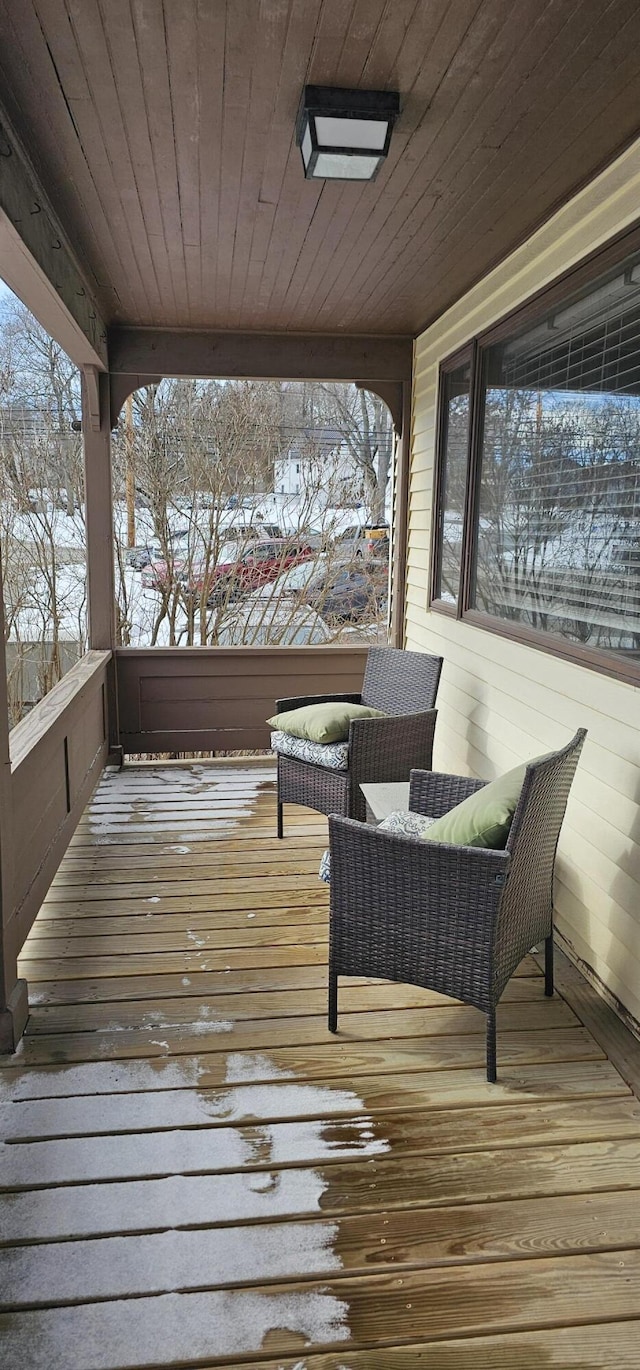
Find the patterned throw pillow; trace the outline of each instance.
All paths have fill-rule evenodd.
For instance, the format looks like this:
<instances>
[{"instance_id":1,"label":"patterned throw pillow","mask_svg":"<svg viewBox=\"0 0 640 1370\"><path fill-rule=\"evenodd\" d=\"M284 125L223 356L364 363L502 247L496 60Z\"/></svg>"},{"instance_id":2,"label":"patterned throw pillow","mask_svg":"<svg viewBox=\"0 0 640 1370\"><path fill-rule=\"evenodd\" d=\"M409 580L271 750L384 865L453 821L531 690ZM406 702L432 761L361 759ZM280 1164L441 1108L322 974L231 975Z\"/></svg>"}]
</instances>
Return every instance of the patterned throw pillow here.
<instances>
[{"instance_id":1,"label":"patterned throw pillow","mask_svg":"<svg viewBox=\"0 0 640 1370\"><path fill-rule=\"evenodd\" d=\"M385 831L408 836L422 837L427 830L436 820L430 817L407 811L392 811L378 826L379 831ZM319 879L326 883L330 883L331 875L330 850L326 849L322 856L319 869Z\"/></svg>"},{"instance_id":2,"label":"patterned throw pillow","mask_svg":"<svg viewBox=\"0 0 640 1370\"><path fill-rule=\"evenodd\" d=\"M309 763L333 770L344 771L348 770L348 758L349 746L348 742L321 744L297 738L280 731L274 731L271 735L271 747L273 751Z\"/></svg>"},{"instance_id":3,"label":"patterned throw pillow","mask_svg":"<svg viewBox=\"0 0 640 1370\"><path fill-rule=\"evenodd\" d=\"M379 825L379 830L413 836L422 837L427 830L437 821L433 818L409 811L392 811Z\"/></svg>"}]
</instances>

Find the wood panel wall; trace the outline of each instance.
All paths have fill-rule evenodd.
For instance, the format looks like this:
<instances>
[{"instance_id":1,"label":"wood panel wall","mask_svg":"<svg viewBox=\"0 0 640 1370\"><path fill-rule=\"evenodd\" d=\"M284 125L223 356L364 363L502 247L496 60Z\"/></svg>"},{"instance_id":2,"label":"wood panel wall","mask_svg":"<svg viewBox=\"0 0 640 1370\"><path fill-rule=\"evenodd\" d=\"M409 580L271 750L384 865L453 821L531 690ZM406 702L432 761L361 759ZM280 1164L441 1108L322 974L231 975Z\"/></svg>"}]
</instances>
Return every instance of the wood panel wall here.
<instances>
[{"instance_id":1,"label":"wood panel wall","mask_svg":"<svg viewBox=\"0 0 640 1370\"><path fill-rule=\"evenodd\" d=\"M427 598L438 369L440 361L636 219L640 202L640 147L637 143L417 340L409 511L409 541L405 632L407 647L442 653L445 663L439 696L434 765L440 769L492 778L517 762L564 743L579 725L587 726L589 734L572 793L561 840L557 872L557 927L574 957L585 962L615 1001L640 1021L640 701L635 687L428 610Z\"/></svg>"},{"instance_id":2,"label":"wood panel wall","mask_svg":"<svg viewBox=\"0 0 640 1370\"><path fill-rule=\"evenodd\" d=\"M14 847L14 911L10 929L17 951L22 946L85 806L107 759L106 688L109 652L89 651L13 731L10 738Z\"/></svg>"},{"instance_id":3,"label":"wood panel wall","mask_svg":"<svg viewBox=\"0 0 640 1370\"><path fill-rule=\"evenodd\" d=\"M116 652L121 746L129 754L171 751L242 750L269 748L270 730L265 721L274 712L276 698L316 693L351 692L361 689L367 647L324 646L302 648L270 647L121 649Z\"/></svg>"}]
</instances>

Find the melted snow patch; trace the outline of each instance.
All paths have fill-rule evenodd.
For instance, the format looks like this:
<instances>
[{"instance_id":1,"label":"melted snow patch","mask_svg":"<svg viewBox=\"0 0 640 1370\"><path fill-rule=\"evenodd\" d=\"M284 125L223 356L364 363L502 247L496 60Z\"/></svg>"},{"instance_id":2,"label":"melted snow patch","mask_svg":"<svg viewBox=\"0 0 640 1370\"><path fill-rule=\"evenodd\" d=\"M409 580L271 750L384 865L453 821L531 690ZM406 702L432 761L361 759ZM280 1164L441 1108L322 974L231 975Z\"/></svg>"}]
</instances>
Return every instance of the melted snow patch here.
<instances>
[{"instance_id":1,"label":"melted snow patch","mask_svg":"<svg viewBox=\"0 0 640 1370\"><path fill-rule=\"evenodd\" d=\"M261 1079L295 1079L295 1072L275 1066L266 1055L243 1052L231 1052L227 1057L225 1083L233 1084L240 1083L248 1083Z\"/></svg>"}]
</instances>

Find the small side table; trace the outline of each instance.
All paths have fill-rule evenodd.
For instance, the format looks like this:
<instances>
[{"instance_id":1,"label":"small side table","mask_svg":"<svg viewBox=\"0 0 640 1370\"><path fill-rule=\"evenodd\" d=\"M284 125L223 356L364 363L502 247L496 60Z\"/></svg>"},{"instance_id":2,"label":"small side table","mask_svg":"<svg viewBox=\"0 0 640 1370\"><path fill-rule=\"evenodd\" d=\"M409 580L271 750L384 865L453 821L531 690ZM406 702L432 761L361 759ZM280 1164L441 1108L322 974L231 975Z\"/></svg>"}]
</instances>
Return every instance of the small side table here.
<instances>
[{"instance_id":1,"label":"small side table","mask_svg":"<svg viewBox=\"0 0 640 1370\"><path fill-rule=\"evenodd\" d=\"M398 810L407 811L409 803L409 782L362 783L360 787L365 799L367 812L367 822L376 826L392 812Z\"/></svg>"}]
</instances>

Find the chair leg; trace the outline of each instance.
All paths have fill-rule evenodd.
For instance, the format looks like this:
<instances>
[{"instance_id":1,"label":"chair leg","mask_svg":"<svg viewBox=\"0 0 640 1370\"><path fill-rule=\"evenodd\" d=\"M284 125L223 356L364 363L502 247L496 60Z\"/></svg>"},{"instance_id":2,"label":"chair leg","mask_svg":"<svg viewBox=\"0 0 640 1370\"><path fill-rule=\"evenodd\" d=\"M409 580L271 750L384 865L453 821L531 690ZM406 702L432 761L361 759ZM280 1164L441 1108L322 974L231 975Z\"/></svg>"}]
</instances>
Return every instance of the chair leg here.
<instances>
[{"instance_id":1,"label":"chair leg","mask_svg":"<svg viewBox=\"0 0 640 1370\"><path fill-rule=\"evenodd\" d=\"M283 805L279 800L277 803L277 835L278 839L283 839Z\"/></svg>"},{"instance_id":2,"label":"chair leg","mask_svg":"<svg viewBox=\"0 0 640 1370\"><path fill-rule=\"evenodd\" d=\"M554 992L554 955L553 936L551 935L545 939L545 997L552 997Z\"/></svg>"},{"instance_id":3,"label":"chair leg","mask_svg":"<svg viewBox=\"0 0 640 1370\"><path fill-rule=\"evenodd\" d=\"M328 989L328 1030L333 1033L337 1032L338 987L337 974L329 968Z\"/></svg>"},{"instance_id":4,"label":"chair leg","mask_svg":"<svg viewBox=\"0 0 640 1370\"><path fill-rule=\"evenodd\" d=\"M487 1016L486 1045L486 1069L487 1081L495 1084L497 1077L496 1040L496 1011L494 1007Z\"/></svg>"}]
</instances>

